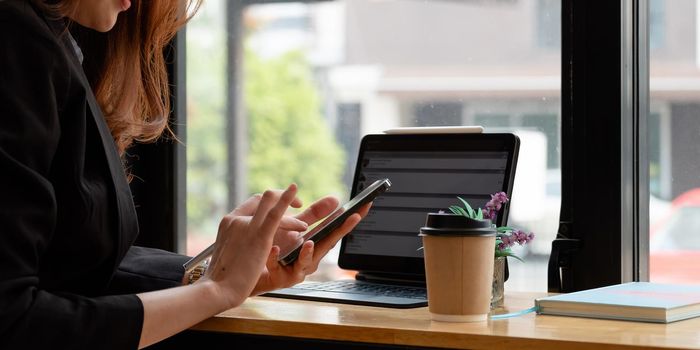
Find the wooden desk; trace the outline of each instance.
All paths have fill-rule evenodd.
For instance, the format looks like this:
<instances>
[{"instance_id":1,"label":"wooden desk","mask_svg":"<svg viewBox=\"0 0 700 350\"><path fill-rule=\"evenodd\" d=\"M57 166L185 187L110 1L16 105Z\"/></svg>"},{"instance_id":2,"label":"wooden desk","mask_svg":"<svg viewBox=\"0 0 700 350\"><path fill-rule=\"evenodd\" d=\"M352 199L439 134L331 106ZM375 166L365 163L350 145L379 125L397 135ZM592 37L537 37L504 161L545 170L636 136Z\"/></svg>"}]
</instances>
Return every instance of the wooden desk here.
<instances>
[{"instance_id":1,"label":"wooden desk","mask_svg":"<svg viewBox=\"0 0 700 350\"><path fill-rule=\"evenodd\" d=\"M290 339L313 339L372 344L465 349L607 349L671 348L676 349L700 349L700 317L665 325L644 323L537 315L533 313L503 320L491 320L487 322L451 324L431 321L426 308L404 310L257 297L249 300L240 307L230 310L197 325L192 329L204 331L283 337L288 343ZM532 307L534 298L545 295L541 293L511 293L506 295L505 306L499 313L518 311Z\"/></svg>"}]
</instances>

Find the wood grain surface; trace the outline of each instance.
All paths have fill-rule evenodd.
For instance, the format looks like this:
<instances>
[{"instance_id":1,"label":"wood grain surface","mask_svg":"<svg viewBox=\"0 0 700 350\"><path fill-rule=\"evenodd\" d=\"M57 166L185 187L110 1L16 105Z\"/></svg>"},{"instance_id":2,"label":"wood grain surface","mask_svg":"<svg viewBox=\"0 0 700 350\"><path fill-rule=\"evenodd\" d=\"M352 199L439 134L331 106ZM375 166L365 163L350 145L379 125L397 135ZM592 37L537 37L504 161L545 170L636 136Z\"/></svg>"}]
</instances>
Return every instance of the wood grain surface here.
<instances>
[{"instance_id":1,"label":"wood grain surface","mask_svg":"<svg viewBox=\"0 0 700 350\"><path fill-rule=\"evenodd\" d=\"M660 324L538 315L533 313L506 319L475 323L447 323L431 321L427 307L412 309L395 309L280 299L265 297L255 297L248 300L240 307L226 311L195 326L194 330L305 338L357 342L464 349L614 349L700 349L700 317L668 324ZM546 293L506 293L505 306L494 313L516 312L534 306L534 298L546 296Z\"/></svg>"}]
</instances>

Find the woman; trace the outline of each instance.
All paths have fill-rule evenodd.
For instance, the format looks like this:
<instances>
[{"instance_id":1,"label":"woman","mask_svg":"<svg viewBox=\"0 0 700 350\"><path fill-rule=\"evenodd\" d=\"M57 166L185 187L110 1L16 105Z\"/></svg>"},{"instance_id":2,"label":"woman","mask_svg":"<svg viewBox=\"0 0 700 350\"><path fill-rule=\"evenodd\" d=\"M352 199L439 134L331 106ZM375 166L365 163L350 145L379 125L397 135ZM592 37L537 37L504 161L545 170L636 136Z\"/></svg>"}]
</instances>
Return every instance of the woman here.
<instances>
[{"instance_id":1,"label":"woman","mask_svg":"<svg viewBox=\"0 0 700 350\"><path fill-rule=\"evenodd\" d=\"M170 253L131 246L137 234L137 220L121 157L134 141L153 141L167 131L168 89L162 50L185 19L189 7L179 1L139 0L67 0L48 3L38 0L0 0L0 195L0 339L3 348L126 349L150 345L218 313L241 304L248 296L297 283L316 269L322 256L361 220L361 215L354 214L325 243L306 242L296 264L285 268L278 264L279 244L299 239L299 233L334 209L338 201L329 197L318 201L296 217L283 216L288 207L301 207L294 184L283 191L269 191L251 198L222 219L216 241L216 249L204 276L190 286L181 265L187 258Z\"/></svg>"}]
</instances>

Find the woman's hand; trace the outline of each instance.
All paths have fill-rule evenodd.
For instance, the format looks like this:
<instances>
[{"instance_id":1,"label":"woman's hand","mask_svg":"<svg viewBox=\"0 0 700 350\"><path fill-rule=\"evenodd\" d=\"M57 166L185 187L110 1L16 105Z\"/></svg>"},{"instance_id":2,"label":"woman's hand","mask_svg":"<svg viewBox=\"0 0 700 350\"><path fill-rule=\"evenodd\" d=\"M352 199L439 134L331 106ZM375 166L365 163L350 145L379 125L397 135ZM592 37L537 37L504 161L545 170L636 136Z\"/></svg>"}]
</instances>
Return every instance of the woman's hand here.
<instances>
[{"instance_id":1,"label":"woman's hand","mask_svg":"<svg viewBox=\"0 0 700 350\"><path fill-rule=\"evenodd\" d=\"M275 237L276 244L271 248L266 265L251 295L257 295L268 291L291 286L303 281L306 276L316 271L321 260L337 243L342 237L351 231L368 212L371 205L370 203L361 208L359 212L348 217L342 225L315 245L311 240L304 243L297 259L292 265L284 266L278 263L280 251L279 244L289 244L289 240L297 243L300 238L298 232L288 232L280 229ZM330 214L338 205L338 200L333 197L324 197L314 203L304 211L296 216L297 219L310 225Z\"/></svg>"},{"instance_id":2,"label":"woman's hand","mask_svg":"<svg viewBox=\"0 0 700 350\"><path fill-rule=\"evenodd\" d=\"M283 221L287 231L304 230L307 225L295 218L283 216L289 206L300 206L301 202L296 198L297 187L293 183L284 191L267 190L264 194L252 197L221 220L212 258L203 280L211 280L214 284L220 297L226 308L234 307L242 303L251 293L258 282L263 271L273 244L273 240Z\"/></svg>"}]
</instances>

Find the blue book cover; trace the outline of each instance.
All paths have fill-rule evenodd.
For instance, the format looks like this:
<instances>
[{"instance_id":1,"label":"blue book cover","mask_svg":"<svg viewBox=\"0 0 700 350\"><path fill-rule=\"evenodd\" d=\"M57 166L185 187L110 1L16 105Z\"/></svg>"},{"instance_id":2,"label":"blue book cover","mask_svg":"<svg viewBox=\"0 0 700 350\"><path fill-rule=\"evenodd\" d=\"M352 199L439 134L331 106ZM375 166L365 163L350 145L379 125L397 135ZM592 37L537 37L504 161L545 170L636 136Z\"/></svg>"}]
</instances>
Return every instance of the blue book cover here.
<instances>
[{"instance_id":1,"label":"blue book cover","mask_svg":"<svg viewBox=\"0 0 700 350\"><path fill-rule=\"evenodd\" d=\"M685 285L663 284L644 282L632 282L622 284L541 298L534 301L540 314L599 318L666 323L700 316L700 285Z\"/></svg>"}]
</instances>

